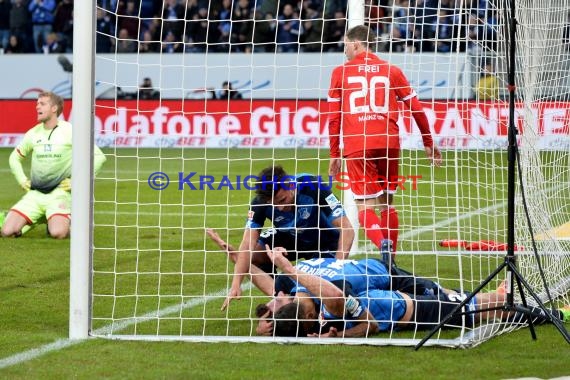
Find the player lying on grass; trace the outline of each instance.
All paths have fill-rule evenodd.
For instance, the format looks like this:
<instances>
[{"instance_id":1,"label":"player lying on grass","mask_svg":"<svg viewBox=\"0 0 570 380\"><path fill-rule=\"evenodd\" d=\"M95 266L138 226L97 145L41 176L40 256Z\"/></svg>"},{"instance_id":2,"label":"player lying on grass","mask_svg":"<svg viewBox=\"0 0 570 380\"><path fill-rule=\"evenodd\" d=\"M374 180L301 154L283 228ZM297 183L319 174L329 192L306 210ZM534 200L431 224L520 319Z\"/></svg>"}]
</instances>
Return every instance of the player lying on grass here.
<instances>
[{"instance_id":1,"label":"player lying on grass","mask_svg":"<svg viewBox=\"0 0 570 380\"><path fill-rule=\"evenodd\" d=\"M235 260L234 274L230 290L222 306L223 311L232 299L240 297L243 278L250 272L250 265L254 264L259 268L267 272L272 272L272 265L265 253L265 245L286 247L291 253L289 258L294 260L298 257L307 258L326 256L341 258L347 257L354 238L354 230L340 202L330 190L321 185L317 177L305 174L296 176L288 175L281 166L266 167L259 175L254 198L251 202L248 218ZM274 227L261 232L266 220L270 221Z\"/></svg>"},{"instance_id":2,"label":"player lying on grass","mask_svg":"<svg viewBox=\"0 0 570 380\"><path fill-rule=\"evenodd\" d=\"M444 291L431 295L415 295L391 290L369 289L358 294L348 294L329 281L315 275L304 272L292 264L286 257L286 249L266 247L268 256L279 269L298 284L297 288L292 290L293 296L282 296L275 308L273 315L273 333L277 336L363 337L379 332L410 328L417 329L430 329L453 311L466 295L451 291ZM477 314L483 321L492 318L522 322L526 321L526 316L518 312L514 313L498 311L486 311L484 309L503 306L507 298L504 292L478 293L466 307L465 313L480 310ZM464 316L458 314L449 320L446 326L459 326L473 327L477 320L473 312ZM556 316L565 323L570 323L570 305L558 310ZM535 323L543 323L548 321L540 309L532 309L532 313Z\"/></svg>"},{"instance_id":3,"label":"player lying on grass","mask_svg":"<svg viewBox=\"0 0 570 380\"><path fill-rule=\"evenodd\" d=\"M382 254L386 261L373 258L357 260L341 260L334 258L320 258L298 261L296 267L303 272L317 275L333 284L348 294L358 294L371 289L387 290L392 289L407 293L423 295L432 295L444 290L436 283L430 280L415 276L407 271L387 263L390 258L390 252L385 250ZM272 335L272 319L269 318L275 310L281 306L281 301L288 299L288 295L297 287L296 283L287 276L278 274L273 277L261 270L256 265L251 265L251 278L253 283L268 296L277 296L267 304L258 305L256 313L260 320L256 332L261 335ZM221 238L213 229L207 229L206 233L220 248L226 251L230 260L234 263L238 252Z\"/></svg>"},{"instance_id":4,"label":"player lying on grass","mask_svg":"<svg viewBox=\"0 0 570 380\"><path fill-rule=\"evenodd\" d=\"M436 282L420 277L416 277L412 273L393 265L388 264L386 258L390 258L389 251L381 252L384 259L370 258L355 260L348 260L324 257L298 261L297 266L301 271L318 275L323 278L342 288L348 287L353 292L361 292L370 288L379 289L396 289L404 292L416 294L433 294L438 292L441 288ZM276 281L270 276L255 265L251 265L252 281L262 292L271 297L281 291L288 294L294 284L287 276L276 275ZM226 251L230 260L235 263L238 253L233 246L224 241L214 229L207 229L206 233L222 250Z\"/></svg>"},{"instance_id":5,"label":"player lying on grass","mask_svg":"<svg viewBox=\"0 0 570 380\"><path fill-rule=\"evenodd\" d=\"M72 127L70 123L58 119L63 110L63 98L51 92L43 92L38 95L36 107L37 118L38 124L28 131L21 142L10 155L9 164L14 177L25 192L24 196L11 208L4 221L0 220L1 231L2 237L18 237L32 226L41 222L47 222L49 236L56 238L64 238L69 235L71 210L71 180L72 140ZM94 172L98 171L106 159L102 152L95 145L94 150ZM30 179L26 175L22 165L22 161L31 158Z\"/></svg>"}]
</instances>

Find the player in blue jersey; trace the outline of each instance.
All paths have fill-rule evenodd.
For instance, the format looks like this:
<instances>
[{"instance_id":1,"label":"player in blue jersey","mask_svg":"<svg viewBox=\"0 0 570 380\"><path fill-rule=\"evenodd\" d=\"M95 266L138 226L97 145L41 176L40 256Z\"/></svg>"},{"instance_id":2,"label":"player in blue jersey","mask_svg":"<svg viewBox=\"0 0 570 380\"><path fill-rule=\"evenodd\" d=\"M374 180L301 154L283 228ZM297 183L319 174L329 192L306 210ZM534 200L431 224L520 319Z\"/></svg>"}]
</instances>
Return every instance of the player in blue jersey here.
<instances>
[{"instance_id":1,"label":"player in blue jersey","mask_svg":"<svg viewBox=\"0 0 570 380\"><path fill-rule=\"evenodd\" d=\"M387 263L390 258L390 251L382 251L384 261L374 258L351 260L324 257L298 261L296 267L300 272L317 276L333 284L347 294L359 294L373 290L398 290L405 293L424 295L437 295L443 290L437 283L424 278L415 276L410 272ZM255 265L250 265L251 281L267 295L276 295L269 303L258 305L255 313L260 319L256 330L259 335L272 335L273 325L273 320L268 318L276 310L290 302L290 294L307 293L307 290L285 275L279 274L273 277L261 270ZM236 263L238 251L226 242L213 229L207 229L207 233L218 246L227 252L230 260Z\"/></svg>"},{"instance_id":2,"label":"player in blue jersey","mask_svg":"<svg viewBox=\"0 0 570 380\"><path fill-rule=\"evenodd\" d=\"M437 294L442 288L433 281L420 277L415 276L411 273L395 266L390 266L385 258L384 261L374 258L368 258L357 260L340 260L332 258L317 258L301 261L296 264L296 268L301 272L314 275L332 283L347 292L359 294L371 289L384 290L396 290L408 293L424 295ZM291 288L277 287L275 291L282 291L286 293L291 293ZM390 257L390 252L386 251L383 256Z\"/></svg>"},{"instance_id":3,"label":"player in blue jersey","mask_svg":"<svg viewBox=\"0 0 570 380\"><path fill-rule=\"evenodd\" d=\"M273 314L273 331L276 336L292 336L351 337L368 336L377 332L409 328L423 329L431 328L453 311L467 295L445 290L433 295L413 295L398 291L372 289L356 294L347 293L332 283L320 277L303 271L290 263L285 256L287 252L283 248L266 249L268 256L283 273L298 282L295 297L282 297ZM472 312L476 311L481 319L496 318L524 321L526 316L520 313L514 313L484 310L505 305L506 293L502 292L478 293L466 306L464 312ZM447 322L446 326L463 326L472 327L475 323L475 315L471 313L464 317L459 314L453 317ZM567 306L556 311L555 316L566 323L570 323L570 307ZM543 323L548 321L539 308L531 310L535 323Z\"/></svg>"},{"instance_id":4,"label":"player in blue jersey","mask_svg":"<svg viewBox=\"0 0 570 380\"><path fill-rule=\"evenodd\" d=\"M266 272L272 271L272 265L263 247L267 244L272 247L285 247L289 252L289 259L323 257L334 257L342 259L347 257L354 238L354 230L340 202L327 186L319 181L317 177L309 175L289 176L281 166L267 167L259 174L256 186L256 196L252 199L243 237L236 256L232 285L222 306L222 311L228 306L231 300L241 296L241 284L245 276L250 274L252 263ZM261 232L267 220L271 222L274 227Z\"/></svg>"},{"instance_id":5,"label":"player in blue jersey","mask_svg":"<svg viewBox=\"0 0 570 380\"><path fill-rule=\"evenodd\" d=\"M369 258L357 260L341 260L329 258L321 258L299 261L295 266L299 273L316 276L332 284L343 291L347 295L356 295L379 291L395 291L422 296L439 296L439 293L446 292L450 294L454 291L444 289L435 282L425 278L419 277L401 268L388 264L391 251L382 251L384 261L374 258ZM275 297L269 303L258 305L256 309L256 314L260 319L256 332L261 335L272 335L273 326L272 321L267 319L278 309L291 301L291 296L299 293L304 294L311 294L308 290L301 285L284 274L278 274L274 286ZM262 281L258 277L256 281Z\"/></svg>"},{"instance_id":6,"label":"player in blue jersey","mask_svg":"<svg viewBox=\"0 0 570 380\"><path fill-rule=\"evenodd\" d=\"M260 335L272 335L275 321L275 335L285 336L310 334L324 336L336 336L343 330L342 336L365 336L375 332L407 327L430 328L453 310L467 295L443 288L433 281L416 276L393 265L389 271L387 263L373 258L358 260L341 260L330 258L319 258L300 261L294 266L283 255L287 251L281 248L275 248L278 266L285 273L272 278L254 265L251 266L252 282L267 294L275 293L276 297L266 304L258 305L256 315L260 318L256 331ZM505 300L504 292L478 294L467 307L470 311L482 307L486 308L504 304ZM227 251L230 259L235 262L237 252L212 230L208 230L208 235L223 249ZM570 308L559 309L559 317L566 322L570 322ZM463 320L460 315L448 321L448 325L462 326ZM466 317L465 326L474 326L474 317ZM479 313L483 318L496 317L496 313ZM544 322L545 318L539 316L536 309L536 323ZM520 314L510 318L520 320L526 317ZM304 319L314 322L301 324L296 321ZM383 252L384 256L389 258L389 252Z\"/></svg>"},{"instance_id":7,"label":"player in blue jersey","mask_svg":"<svg viewBox=\"0 0 570 380\"><path fill-rule=\"evenodd\" d=\"M416 276L412 273L398 267L389 265L390 251L381 250L382 259L376 258L368 258L356 260L322 257L298 261L295 266L302 272L319 276L341 288L358 294L369 289L396 290L408 293L424 295L436 294L442 289L437 283L428 279ZM265 272L253 264L250 269L253 283L268 296L276 295L280 292L289 295L296 284L286 276L277 274L273 279ZM226 251L230 260L235 264L238 252L234 247L223 240L215 230L207 228L206 233L222 250ZM389 246L383 245L385 250Z\"/></svg>"}]
</instances>

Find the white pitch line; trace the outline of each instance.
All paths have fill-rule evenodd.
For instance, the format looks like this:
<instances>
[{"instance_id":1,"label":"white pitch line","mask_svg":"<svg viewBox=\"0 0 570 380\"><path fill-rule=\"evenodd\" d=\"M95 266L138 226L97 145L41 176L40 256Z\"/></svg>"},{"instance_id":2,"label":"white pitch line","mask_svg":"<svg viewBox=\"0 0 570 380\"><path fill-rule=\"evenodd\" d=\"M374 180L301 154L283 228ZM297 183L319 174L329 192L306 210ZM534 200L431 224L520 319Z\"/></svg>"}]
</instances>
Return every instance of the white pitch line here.
<instances>
[{"instance_id":1,"label":"white pitch line","mask_svg":"<svg viewBox=\"0 0 570 380\"><path fill-rule=\"evenodd\" d=\"M241 217L246 218L246 213L218 213L206 212L202 213L190 212L179 213L173 212L165 212L131 211L121 211L117 212L110 210L95 210L95 215L130 215L153 216L172 216L174 217L183 215L184 217L195 216L203 217L207 215L208 216L225 217ZM432 215L419 215L413 218L415 219L424 220L430 220L430 221L434 219ZM446 219L437 223L442 223L448 220ZM435 227L438 224L434 224Z\"/></svg>"},{"instance_id":2,"label":"white pitch line","mask_svg":"<svg viewBox=\"0 0 570 380\"><path fill-rule=\"evenodd\" d=\"M172 314L178 313L183 310L197 306L202 305L212 299L217 299L227 294L227 290L220 290L200 298L196 298L179 305L175 305L156 311L149 312L139 317L131 318L112 323L96 330L91 333L95 336L102 336L121 331L135 324L144 322ZM60 339L60 340L7 357L0 360L0 369L8 367L35 359L49 353L56 351L84 342L84 339ZM253 284L249 282L241 286L242 290L246 291L253 288Z\"/></svg>"},{"instance_id":3,"label":"white pitch line","mask_svg":"<svg viewBox=\"0 0 570 380\"><path fill-rule=\"evenodd\" d=\"M164 315L180 311L183 308L193 307L206 302L210 299L224 294L228 290L219 291L196 300L192 300L185 304L172 306L157 312L150 312L138 318L133 318L108 325L94 331L93 335L105 335L113 331L119 331L128 327L136 323L141 322ZM61 339L55 342L22 352L0 360L0 369L22 363L39 357L51 352L60 350L84 341L84 340ZM400 235L404 238L408 238L452 223L469 217L475 215L491 211L505 206L507 202L505 202L456 217L436 223L432 225L407 231ZM252 286L250 282L243 286Z\"/></svg>"},{"instance_id":4,"label":"white pitch line","mask_svg":"<svg viewBox=\"0 0 570 380\"><path fill-rule=\"evenodd\" d=\"M48 344L19 353L5 358L0 360L0 369L1 369L31 360L44 355L48 353L60 350L76 344L82 342L83 340L60 339L52 343Z\"/></svg>"},{"instance_id":5,"label":"white pitch line","mask_svg":"<svg viewBox=\"0 0 570 380\"><path fill-rule=\"evenodd\" d=\"M186 217L191 216L213 216L222 217L226 216L233 217L237 217L241 216L245 218L247 217L247 213L216 213L206 212L202 213L190 212L183 212L179 213L173 212L158 212L160 211L152 212L145 212L137 211L130 212L122 211L117 212L110 210L103 210L99 211L95 210L95 215L130 215L153 216L181 216L181 215Z\"/></svg>"},{"instance_id":6,"label":"white pitch line","mask_svg":"<svg viewBox=\"0 0 570 380\"><path fill-rule=\"evenodd\" d=\"M437 229L462 220L470 218L476 215L484 214L503 208L508 204L504 201L493 205L464 214L451 218L437 222L429 226L425 226L412 229L405 232L401 234L399 239L406 239L420 234L426 232L430 232Z\"/></svg>"},{"instance_id":7,"label":"white pitch line","mask_svg":"<svg viewBox=\"0 0 570 380\"><path fill-rule=\"evenodd\" d=\"M103 336L118 332L123 330L134 324L142 323L172 314L178 313L183 310L204 304L212 299L218 299L228 294L226 289L212 293L200 298L194 298L188 301L178 305L173 305L157 311L152 311L138 317L129 318L118 322L114 322L108 325L93 331L92 336ZM253 284L249 282L241 286L244 292L253 288Z\"/></svg>"},{"instance_id":8,"label":"white pitch line","mask_svg":"<svg viewBox=\"0 0 570 380\"><path fill-rule=\"evenodd\" d=\"M63 339L52 343L20 353L14 355L0 360L0 369L31 360L44 355L48 353L62 349L78 343L83 342L83 340L77 340ZM447 219L428 226L413 229L401 234L401 238L409 238L450 224L454 222L469 218L473 216L485 213L505 207L508 203L505 201L488 207L470 212L457 217ZM192 301L178 306L173 306L163 309L170 313L179 311L183 307L190 307L195 306ZM209 299L223 294L228 291L222 290L196 300L200 304L207 302ZM125 320L117 324L123 329L139 321L139 318ZM163 315L161 310L156 313L152 312L146 314L140 318L150 319L159 315ZM101 328L95 331L108 331L112 329L112 325ZM548 190L553 191L562 186L562 184ZM253 286L250 282L243 286Z\"/></svg>"}]
</instances>

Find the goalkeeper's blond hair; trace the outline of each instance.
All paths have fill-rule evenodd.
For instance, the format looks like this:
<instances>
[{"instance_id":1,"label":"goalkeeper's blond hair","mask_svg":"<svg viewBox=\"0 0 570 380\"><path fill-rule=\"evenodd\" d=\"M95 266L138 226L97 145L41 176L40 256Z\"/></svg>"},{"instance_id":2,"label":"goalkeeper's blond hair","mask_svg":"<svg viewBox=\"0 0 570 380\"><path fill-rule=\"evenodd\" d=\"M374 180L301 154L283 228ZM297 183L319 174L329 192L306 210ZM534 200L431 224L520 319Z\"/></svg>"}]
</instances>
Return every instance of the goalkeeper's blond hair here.
<instances>
[{"instance_id":1,"label":"goalkeeper's blond hair","mask_svg":"<svg viewBox=\"0 0 570 380\"><path fill-rule=\"evenodd\" d=\"M46 97L49 98L50 103L53 105L57 107L57 116L60 116L63 111L63 105L64 101L62 97L50 91L42 91L38 96L38 98Z\"/></svg>"}]
</instances>

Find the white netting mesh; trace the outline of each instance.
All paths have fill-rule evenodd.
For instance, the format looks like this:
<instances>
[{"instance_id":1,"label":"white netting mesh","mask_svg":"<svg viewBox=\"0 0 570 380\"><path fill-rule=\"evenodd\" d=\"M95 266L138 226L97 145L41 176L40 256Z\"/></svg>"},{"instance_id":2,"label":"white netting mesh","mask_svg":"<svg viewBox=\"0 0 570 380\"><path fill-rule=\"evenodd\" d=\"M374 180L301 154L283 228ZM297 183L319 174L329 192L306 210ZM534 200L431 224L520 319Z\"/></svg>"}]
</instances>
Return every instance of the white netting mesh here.
<instances>
[{"instance_id":1,"label":"white netting mesh","mask_svg":"<svg viewBox=\"0 0 570 380\"><path fill-rule=\"evenodd\" d=\"M517 64L519 69L517 79L520 96L520 108L517 113L522 121L522 129L520 154L523 180L531 224L546 280L553 297L563 297L568 304L568 291L570 287L569 251L570 211L569 195L570 175L568 155L569 139L559 133L566 123L570 93L568 73L570 54L568 42L568 24L570 12L570 1L549 1L531 13L523 11L532 5L522 0L518 5L522 9L517 15L518 24L517 35L518 47ZM534 257L527 256L518 261L526 276L542 298L546 300L546 292ZM524 213L522 199L517 197L517 241L531 251L532 241Z\"/></svg>"},{"instance_id":2,"label":"white netting mesh","mask_svg":"<svg viewBox=\"0 0 570 380\"><path fill-rule=\"evenodd\" d=\"M343 1L251 2L246 0L215 2L166 0L162 3L143 1L99 1L96 67L96 139L110 158L96 181L92 309L92 334L133 339L232 341L283 341L287 339L256 337L256 305L270 299L245 281L241 301L233 301L228 311L219 311L233 277L233 263L206 237L205 228L216 228L223 239L238 247L253 193L246 188L245 178L272 164L282 164L290 174L306 172L326 176L329 160L325 101L332 68L344 62L342 39L347 23L346 5ZM433 169L422 151L421 137L406 111L400 119L402 148L400 174L408 178L394 199L399 215L398 265L452 289L472 290L502 262L505 251L488 251L484 245L446 249L438 244L445 239L490 243L506 243L508 91L504 20L506 1L452 2L398 0L386 5L382 2L364 1L364 19L379 35L377 47L379 56L401 67L422 100L437 144L444 150L444 168ZM568 0L546 3L517 2L517 124L525 131L520 137L524 184L541 260L555 296L567 297L569 271L570 173L568 127ZM429 344L471 346L517 326L492 321L478 329L463 328L440 332ZM527 280L543 294L533 257L527 254L531 244L519 197L517 201L517 245L524 247L518 261ZM296 340L305 343L413 344L425 334L424 330L386 333L366 339ZM361 231L355 257L378 256ZM238 99L223 92L224 82L230 83L243 99ZM484 291L494 290L505 276L502 272ZM294 5L291 15L285 3Z\"/></svg>"}]
</instances>

